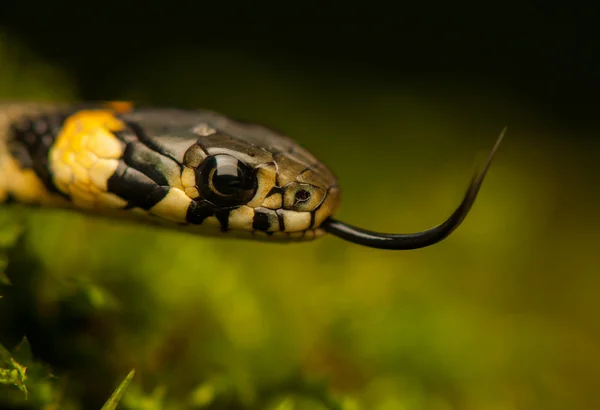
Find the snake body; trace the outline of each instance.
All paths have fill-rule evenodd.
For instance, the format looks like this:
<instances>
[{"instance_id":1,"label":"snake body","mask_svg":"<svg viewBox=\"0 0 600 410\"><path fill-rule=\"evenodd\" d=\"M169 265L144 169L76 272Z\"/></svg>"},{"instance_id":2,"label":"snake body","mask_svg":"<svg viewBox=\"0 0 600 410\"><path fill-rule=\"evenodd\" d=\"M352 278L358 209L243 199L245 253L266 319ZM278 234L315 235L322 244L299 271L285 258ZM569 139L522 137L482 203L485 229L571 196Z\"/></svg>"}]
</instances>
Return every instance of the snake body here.
<instances>
[{"instance_id":1,"label":"snake body","mask_svg":"<svg viewBox=\"0 0 600 410\"><path fill-rule=\"evenodd\" d=\"M137 108L126 102L72 105L17 103L0 103L0 202L15 202L28 205L62 208L162 225L205 235L231 235L273 241L302 241L321 237L327 232L363 245L391 249L410 249L429 245L442 239L458 226L472 205L490 161L471 185L463 203L446 223L446 230L428 231L429 237L377 234L344 224L331 218L341 199L336 177L330 169L291 138L258 124L236 120L212 111L159 108Z\"/></svg>"}]
</instances>

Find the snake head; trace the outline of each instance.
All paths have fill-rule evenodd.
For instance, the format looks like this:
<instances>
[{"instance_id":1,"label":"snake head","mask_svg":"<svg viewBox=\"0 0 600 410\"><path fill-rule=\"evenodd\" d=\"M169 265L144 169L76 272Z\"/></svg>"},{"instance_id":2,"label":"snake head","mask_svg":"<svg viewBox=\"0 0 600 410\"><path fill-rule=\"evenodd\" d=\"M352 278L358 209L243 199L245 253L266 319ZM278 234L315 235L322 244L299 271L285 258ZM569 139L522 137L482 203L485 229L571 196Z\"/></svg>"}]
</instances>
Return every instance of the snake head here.
<instances>
[{"instance_id":1,"label":"snake head","mask_svg":"<svg viewBox=\"0 0 600 410\"><path fill-rule=\"evenodd\" d=\"M161 173L169 183L169 195L174 197L172 207L160 202L154 205L150 212L163 218L178 221L181 229L209 233L227 233L236 236L245 236L249 234L257 239L288 241L295 240L310 240L325 234L320 225L333 214L339 203L340 194L334 174L308 151L286 136L260 125L232 119L210 111L196 111L140 109L120 116L130 133L121 133L120 138L129 143L131 152L149 147L162 158L156 158L153 170ZM177 166L167 165L174 161Z\"/></svg>"},{"instance_id":2,"label":"snake head","mask_svg":"<svg viewBox=\"0 0 600 410\"><path fill-rule=\"evenodd\" d=\"M308 240L325 234L319 227L327 217L333 214L339 203L339 191L334 174L310 153L289 139L259 125L236 122L228 119L221 123L212 122L215 128L202 124L194 129L199 135L197 142L186 154L182 181L185 191L196 203L197 214L201 220L205 211L214 213L213 217L217 220L222 231L249 232L254 236L285 240Z\"/></svg>"}]
</instances>

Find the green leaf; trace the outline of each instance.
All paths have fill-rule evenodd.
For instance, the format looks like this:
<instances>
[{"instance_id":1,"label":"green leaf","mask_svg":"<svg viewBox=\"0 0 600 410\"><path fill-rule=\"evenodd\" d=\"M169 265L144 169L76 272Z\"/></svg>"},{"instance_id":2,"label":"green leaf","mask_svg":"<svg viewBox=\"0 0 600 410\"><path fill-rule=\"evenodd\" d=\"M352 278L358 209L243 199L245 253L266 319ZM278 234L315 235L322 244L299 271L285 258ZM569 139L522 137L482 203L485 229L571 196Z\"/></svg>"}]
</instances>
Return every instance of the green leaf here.
<instances>
[{"instance_id":1,"label":"green leaf","mask_svg":"<svg viewBox=\"0 0 600 410\"><path fill-rule=\"evenodd\" d=\"M28 392L25 385L27 367L17 362L5 348L0 344L0 384L13 385L15 386L24 393L27 398Z\"/></svg>"},{"instance_id":2,"label":"green leaf","mask_svg":"<svg viewBox=\"0 0 600 410\"><path fill-rule=\"evenodd\" d=\"M102 410L115 410L124 393L135 374L135 369L130 371L130 372L113 393L111 396L101 409Z\"/></svg>"}]
</instances>

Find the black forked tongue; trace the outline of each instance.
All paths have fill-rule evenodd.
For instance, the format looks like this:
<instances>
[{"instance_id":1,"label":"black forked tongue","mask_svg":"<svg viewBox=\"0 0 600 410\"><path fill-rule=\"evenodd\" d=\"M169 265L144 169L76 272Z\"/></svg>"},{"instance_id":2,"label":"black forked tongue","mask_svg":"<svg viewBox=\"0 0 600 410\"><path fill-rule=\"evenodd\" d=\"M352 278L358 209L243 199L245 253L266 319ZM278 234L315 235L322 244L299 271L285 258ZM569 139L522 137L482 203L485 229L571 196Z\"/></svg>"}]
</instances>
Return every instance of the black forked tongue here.
<instances>
[{"instance_id":1,"label":"black forked tongue","mask_svg":"<svg viewBox=\"0 0 600 410\"><path fill-rule=\"evenodd\" d=\"M451 234L462 222L469 212L476 198L481 185L502 140L506 131L506 127L499 136L481 171L474 176L460 205L446 221L435 227L421 232L408 234L388 234L369 231L349 225L331 218L326 219L321 226L327 232L348 241L361 245L380 249L397 250L406 250L422 248L433 245L441 241Z\"/></svg>"}]
</instances>

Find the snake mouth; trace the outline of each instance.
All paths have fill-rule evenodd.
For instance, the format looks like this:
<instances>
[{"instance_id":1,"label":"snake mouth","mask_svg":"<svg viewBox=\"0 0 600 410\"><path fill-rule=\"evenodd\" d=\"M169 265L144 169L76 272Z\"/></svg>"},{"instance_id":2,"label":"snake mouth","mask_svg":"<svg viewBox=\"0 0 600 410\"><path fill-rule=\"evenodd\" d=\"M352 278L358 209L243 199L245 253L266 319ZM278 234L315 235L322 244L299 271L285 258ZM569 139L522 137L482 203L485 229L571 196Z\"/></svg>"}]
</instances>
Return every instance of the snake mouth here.
<instances>
[{"instance_id":1,"label":"snake mouth","mask_svg":"<svg viewBox=\"0 0 600 410\"><path fill-rule=\"evenodd\" d=\"M311 228L300 231L290 232L277 231L273 232L253 231L250 232L252 238L272 242L280 242L284 243L297 242L306 242L321 238L326 235L326 231L321 228Z\"/></svg>"},{"instance_id":2,"label":"snake mouth","mask_svg":"<svg viewBox=\"0 0 600 410\"><path fill-rule=\"evenodd\" d=\"M421 232L405 234L392 234L375 232L356 227L337 220L331 217L327 218L321 225L322 229L331 234L347 241L360 245L379 249L396 250L408 250L422 248L436 244L450 235L464 220L471 209L494 157L505 135L506 129L505 127L500 134L485 163L480 171L474 175L461 203L446 221L437 226Z\"/></svg>"}]
</instances>

